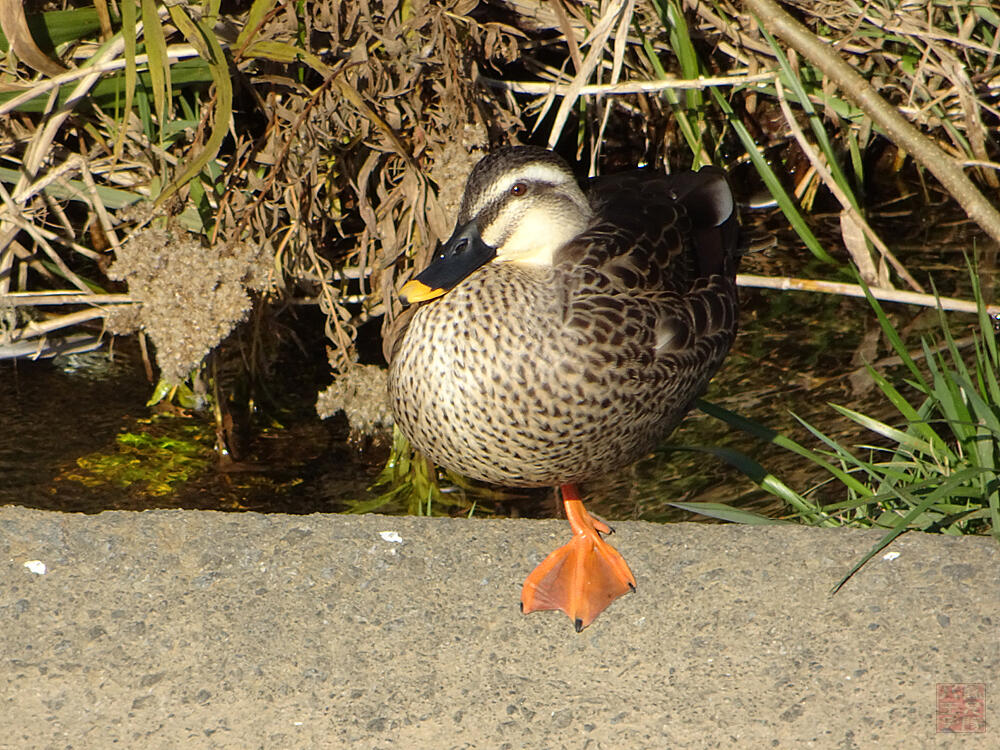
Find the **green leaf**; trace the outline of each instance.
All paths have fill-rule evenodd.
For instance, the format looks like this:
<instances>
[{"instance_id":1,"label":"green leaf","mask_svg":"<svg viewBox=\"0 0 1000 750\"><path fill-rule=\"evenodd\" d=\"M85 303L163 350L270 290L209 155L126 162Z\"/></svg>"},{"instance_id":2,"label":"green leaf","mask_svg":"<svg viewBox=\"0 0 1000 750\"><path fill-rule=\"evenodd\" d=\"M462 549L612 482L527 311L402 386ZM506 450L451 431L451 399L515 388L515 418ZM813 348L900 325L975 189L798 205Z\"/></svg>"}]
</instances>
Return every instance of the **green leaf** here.
<instances>
[{"instance_id":1,"label":"green leaf","mask_svg":"<svg viewBox=\"0 0 1000 750\"><path fill-rule=\"evenodd\" d=\"M935 452L950 454L950 450L934 428L925 421L913 407L885 377L871 366L866 364L867 371L882 392L897 409L903 417L908 422L909 428L919 432L933 447Z\"/></svg>"},{"instance_id":2,"label":"green leaf","mask_svg":"<svg viewBox=\"0 0 1000 750\"><path fill-rule=\"evenodd\" d=\"M199 52L208 64L215 87L215 97L210 134L203 148L190 159L181 174L165 187L155 201L158 206L185 184L199 174L206 164L218 154L227 132L232 114L233 91L226 58L206 17L200 18L197 23L191 20L183 6L173 5L169 7L172 20L185 37Z\"/></svg>"},{"instance_id":3,"label":"green leaf","mask_svg":"<svg viewBox=\"0 0 1000 750\"><path fill-rule=\"evenodd\" d=\"M856 268L851 265L851 271L857 283L862 287L869 304L875 312L881 328L889 341L895 353L906 367L910 370L920 387L925 393L930 391L922 372L916 364L895 328L888 319L879 301L872 295L866 282L861 277Z\"/></svg>"},{"instance_id":4,"label":"green leaf","mask_svg":"<svg viewBox=\"0 0 1000 750\"><path fill-rule=\"evenodd\" d=\"M709 90L717 104L727 116L730 124L740 139L752 163L789 222L814 256L827 263L836 264L835 260L827 253L806 223L795 203L784 189L783 185L761 153L749 132L721 93L714 87Z\"/></svg>"},{"instance_id":5,"label":"green leaf","mask_svg":"<svg viewBox=\"0 0 1000 750\"><path fill-rule=\"evenodd\" d=\"M161 133L171 107L171 73L169 60L167 56L165 34L158 15L158 3L154 0L140 0L143 25L143 34L150 72L155 113Z\"/></svg>"},{"instance_id":6,"label":"green leaf","mask_svg":"<svg viewBox=\"0 0 1000 750\"><path fill-rule=\"evenodd\" d=\"M76 8L67 10L58 10L41 13L26 14L25 20L32 37L40 50L55 57L57 48L67 43L92 39L101 29L99 17L95 8ZM5 54L9 52L9 43L0 29L0 52Z\"/></svg>"},{"instance_id":7,"label":"green leaf","mask_svg":"<svg viewBox=\"0 0 1000 750\"><path fill-rule=\"evenodd\" d=\"M138 75L136 61L136 47L137 25L136 6L133 0L123 0L120 6L122 14L122 36L126 65L124 73L124 105L120 112L119 125L114 147L114 156L116 160L120 159L128 129L129 116L131 115Z\"/></svg>"},{"instance_id":8,"label":"green leaf","mask_svg":"<svg viewBox=\"0 0 1000 750\"><path fill-rule=\"evenodd\" d=\"M933 446L927 441L888 425L881 421L870 417L854 410L834 404L829 404L833 409L854 421L865 428L889 439L912 450L928 453L933 453Z\"/></svg>"},{"instance_id":9,"label":"green leaf","mask_svg":"<svg viewBox=\"0 0 1000 750\"><path fill-rule=\"evenodd\" d=\"M825 157L827 166L836 184L845 194L853 207L860 211L858 202L849 183L840 166L839 160L829 139L823 122L816 112L802 81L792 68L782 49L762 24L758 23L758 28L768 43L780 66L782 82L791 89L808 118L810 126Z\"/></svg>"},{"instance_id":10,"label":"green leaf","mask_svg":"<svg viewBox=\"0 0 1000 750\"><path fill-rule=\"evenodd\" d=\"M675 91L668 88L662 91L661 96L667 101L670 106L676 122L693 156L692 169L701 166L703 149L699 135L683 107L680 106L679 99ZM655 74L657 79L662 80L668 77L666 72L652 43L637 24L636 33L640 34L645 55ZM664 13L660 3L660 13Z\"/></svg>"},{"instance_id":11,"label":"green leaf","mask_svg":"<svg viewBox=\"0 0 1000 750\"><path fill-rule=\"evenodd\" d=\"M797 493L755 461L737 451L727 448L715 447L678 446L677 449L711 454L742 472L766 491L782 500L814 524L831 525L820 508ZM725 412L730 418L743 419L715 405L705 402L698 406L711 415L710 409L717 410L717 413Z\"/></svg>"},{"instance_id":12,"label":"green leaf","mask_svg":"<svg viewBox=\"0 0 1000 750\"><path fill-rule=\"evenodd\" d=\"M703 502L688 503L684 502L670 502L668 505L687 511L730 522L751 525L793 525L787 521L765 516L746 510L719 503Z\"/></svg>"},{"instance_id":13,"label":"green leaf","mask_svg":"<svg viewBox=\"0 0 1000 750\"><path fill-rule=\"evenodd\" d=\"M688 79L695 79L701 74L701 66L693 44L690 37L690 33L683 10L677 0L668 0L666 11L666 16L668 21L670 45L676 56L679 64L682 76ZM703 107L703 98L701 92L696 89L689 89L684 92L688 111L698 112Z\"/></svg>"},{"instance_id":14,"label":"green leaf","mask_svg":"<svg viewBox=\"0 0 1000 750\"><path fill-rule=\"evenodd\" d=\"M199 58L192 58L176 62L172 67L171 83L175 91L193 87L204 87L213 80L208 67L204 61ZM101 108L112 110L120 106L121 97L124 90L126 72L106 75L91 88L86 99ZM15 111L35 113L43 112L49 102L46 96L38 95L16 106ZM152 78L148 70L139 70L136 91L136 107L141 107L141 99L152 88ZM73 89L72 83L59 87L56 101L60 107L65 103ZM4 104L26 92L18 90L0 92L0 104ZM147 127L147 135L153 135L152 129Z\"/></svg>"},{"instance_id":15,"label":"green leaf","mask_svg":"<svg viewBox=\"0 0 1000 750\"><path fill-rule=\"evenodd\" d=\"M255 0L251 6L243 27L236 41L235 50L244 50L248 43L259 31L260 26L267 15L276 4L277 0Z\"/></svg>"}]
</instances>

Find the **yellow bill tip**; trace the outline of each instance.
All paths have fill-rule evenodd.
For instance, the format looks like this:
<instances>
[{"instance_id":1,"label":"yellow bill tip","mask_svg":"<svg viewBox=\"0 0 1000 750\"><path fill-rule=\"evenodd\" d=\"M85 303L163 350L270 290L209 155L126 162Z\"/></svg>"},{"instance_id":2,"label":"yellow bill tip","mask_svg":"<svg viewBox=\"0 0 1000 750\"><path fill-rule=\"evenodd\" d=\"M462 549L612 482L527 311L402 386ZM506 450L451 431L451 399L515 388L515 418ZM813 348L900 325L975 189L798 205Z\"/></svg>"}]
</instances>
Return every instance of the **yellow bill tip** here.
<instances>
[{"instance_id":1,"label":"yellow bill tip","mask_svg":"<svg viewBox=\"0 0 1000 750\"><path fill-rule=\"evenodd\" d=\"M442 295L448 290L441 288L437 288L431 287L417 280L411 280L404 285L400 291L399 296L402 302L407 305L430 300Z\"/></svg>"}]
</instances>

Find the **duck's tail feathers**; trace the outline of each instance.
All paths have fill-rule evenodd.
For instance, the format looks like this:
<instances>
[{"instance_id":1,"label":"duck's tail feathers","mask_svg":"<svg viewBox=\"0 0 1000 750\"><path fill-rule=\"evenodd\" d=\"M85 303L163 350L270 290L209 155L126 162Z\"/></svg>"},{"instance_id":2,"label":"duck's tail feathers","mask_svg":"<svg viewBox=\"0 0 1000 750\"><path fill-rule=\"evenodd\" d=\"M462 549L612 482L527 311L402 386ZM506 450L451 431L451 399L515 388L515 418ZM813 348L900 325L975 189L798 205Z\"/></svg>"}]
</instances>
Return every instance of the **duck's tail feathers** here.
<instances>
[{"instance_id":1,"label":"duck's tail feathers","mask_svg":"<svg viewBox=\"0 0 1000 750\"><path fill-rule=\"evenodd\" d=\"M726 172L719 167L707 166L696 172L691 172L672 176L672 186L679 202L683 204L692 223L693 246L697 248L697 271L700 276L717 274L731 277L735 276L741 255L740 244L740 229L736 203Z\"/></svg>"}]
</instances>

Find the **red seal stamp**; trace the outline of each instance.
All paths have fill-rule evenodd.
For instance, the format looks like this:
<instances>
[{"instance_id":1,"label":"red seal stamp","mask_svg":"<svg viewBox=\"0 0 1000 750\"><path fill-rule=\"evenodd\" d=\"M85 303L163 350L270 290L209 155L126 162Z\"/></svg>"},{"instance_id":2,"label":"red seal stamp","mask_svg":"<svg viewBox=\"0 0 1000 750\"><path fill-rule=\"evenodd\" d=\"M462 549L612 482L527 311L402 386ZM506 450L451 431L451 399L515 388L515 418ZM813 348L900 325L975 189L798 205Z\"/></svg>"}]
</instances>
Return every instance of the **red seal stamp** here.
<instances>
[{"instance_id":1,"label":"red seal stamp","mask_svg":"<svg viewBox=\"0 0 1000 750\"><path fill-rule=\"evenodd\" d=\"M986 685L981 683L939 683L936 687L936 730L940 733L980 733L986 731Z\"/></svg>"}]
</instances>

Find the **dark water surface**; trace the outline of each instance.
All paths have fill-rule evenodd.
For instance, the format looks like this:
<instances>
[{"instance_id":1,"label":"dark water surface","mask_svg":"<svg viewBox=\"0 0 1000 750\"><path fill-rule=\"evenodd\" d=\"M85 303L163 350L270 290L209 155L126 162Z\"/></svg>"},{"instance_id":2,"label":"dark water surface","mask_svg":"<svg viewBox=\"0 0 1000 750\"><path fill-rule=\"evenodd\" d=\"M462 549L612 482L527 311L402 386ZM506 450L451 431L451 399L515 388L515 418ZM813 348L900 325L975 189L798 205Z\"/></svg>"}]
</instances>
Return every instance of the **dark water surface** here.
<instances>
[{"instance_id":1,"label":"dark water surface","mask_svg":"<svg viewBox=\"0 0 1000 750\"><path fill-rule=\"evenodd\" d=\"M55 482L61 471L79 457L113 444L114 436L148 414L145 403L150 391L148 383L124 360L112 361L104 354L67 358L58 366L50 361L0 361L0 504L17 504L31 507L70 510L95 510L102 504L115 508L118 494L107 487L98 494L76 482L59 484Z\"/></svg>"},{"instance_id":2,"label":"dark water surface","mask_svg":"<svg viewBox=\"0 0 1000 750\"><path fill-rule=\"evenodd\" d=\"M108 509L187 508L302 513L344 510L343 498L361 497L386 453L377 451L361 452L347 440L348 432L343 420L319 421L306 394L296 394L302 401L297 412L272 416L268 424L256 425L243 443L239 462L221 462L216 451L215 425L211 415L146 406L153 389L137 354L93 352L41 362L0 362L0 503L79 512L97 512Z\"/></svg>"}]
</instances>

